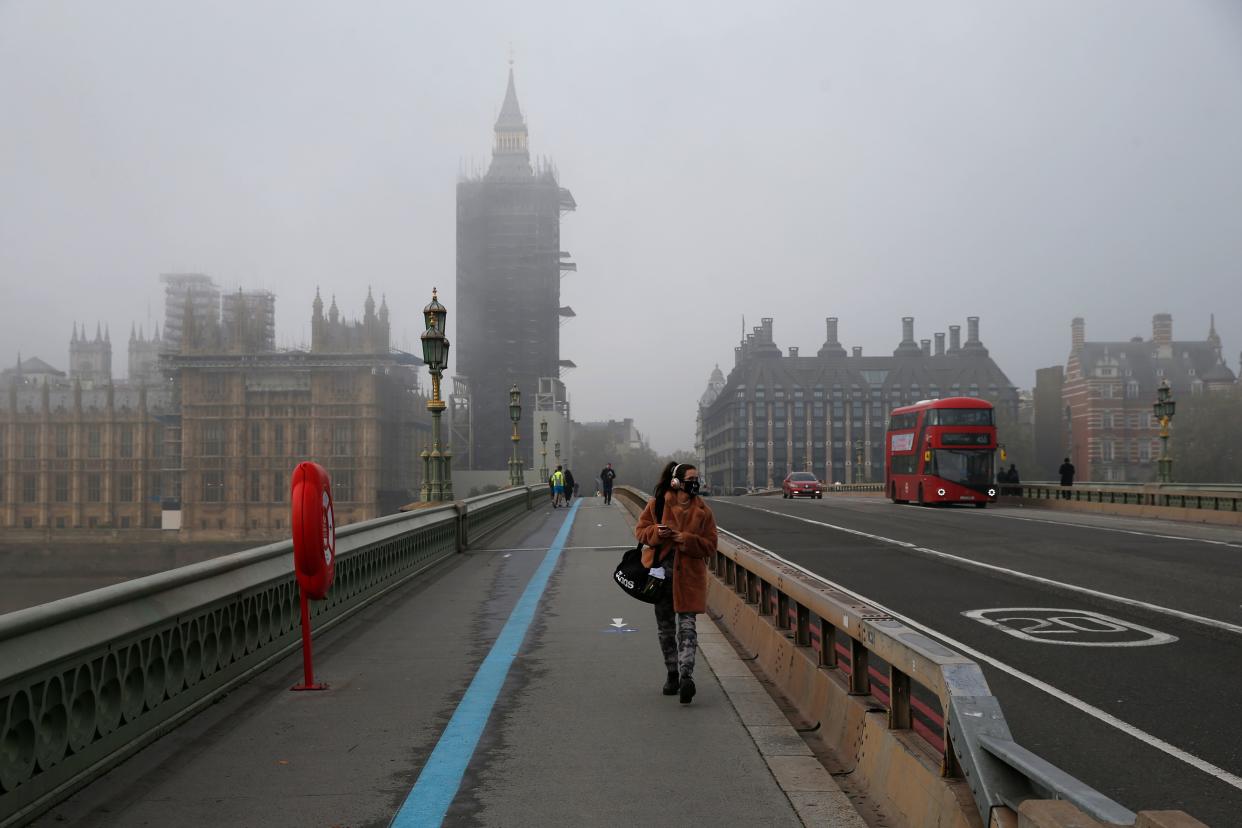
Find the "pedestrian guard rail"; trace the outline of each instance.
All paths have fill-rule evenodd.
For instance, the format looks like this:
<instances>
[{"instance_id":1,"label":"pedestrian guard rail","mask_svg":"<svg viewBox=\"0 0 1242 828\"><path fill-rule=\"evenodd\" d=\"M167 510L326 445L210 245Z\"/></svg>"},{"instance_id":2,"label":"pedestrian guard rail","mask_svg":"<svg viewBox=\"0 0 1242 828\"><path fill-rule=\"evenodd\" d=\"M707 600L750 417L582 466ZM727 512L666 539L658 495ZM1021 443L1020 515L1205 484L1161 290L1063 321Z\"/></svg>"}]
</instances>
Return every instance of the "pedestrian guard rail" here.
<instances>
[{"instance_id":1,"label":"pedestrian guard rail","mask_svg":"<svg viewBox=\"0 0 1242 828\"><path fill-rule=\"evenodd\" d=\"M21 825L256 674L297 650L300 644L298 589L294 575L291 541L283 541L117 584L0 616L0 826ZM311 603L314 631L321 632L398 586L531 509L535 489L524 487L338 527L336 577L327 599Z\"/></svg>"},{"instance_id":2,"label":"pedestrian guard rail","mask_svg":"<svg viewBox=\"0 0 1242 828\"><path fill-rule=\"evenodd\" d=\"M722 529L723 542L709 567L717 579L787 634L796 646L813 650L821 670L840 670L850 694L875 700L887 711L888 729L914 731L939 755L941 776L967 782L984 825L990 825L994 809L1018 810L1024 800L1065 800L1096 819L1120 825L1134 825L1137 814L1016 743L978 664L813 573ZM631 487L621 487L619 493L641 509L649 496Z\"/></svg>"},{"instance_id":3,"label":"pedestrian guard rail","mask_svg":"<svg viewBox=\"0 0 1242 828\"><path fill-rule=\"evenodd\" d=\"M1094 484L1063 486L1053 483L1034 482L1019 484L1002 484L1001 488L1005 494L1036 500L1066 500L1080 502L1162 507L1231 512L1242 512L1242 488L1229 486L1216 485L1120 484Z\"/></svg>"}]
</instances>

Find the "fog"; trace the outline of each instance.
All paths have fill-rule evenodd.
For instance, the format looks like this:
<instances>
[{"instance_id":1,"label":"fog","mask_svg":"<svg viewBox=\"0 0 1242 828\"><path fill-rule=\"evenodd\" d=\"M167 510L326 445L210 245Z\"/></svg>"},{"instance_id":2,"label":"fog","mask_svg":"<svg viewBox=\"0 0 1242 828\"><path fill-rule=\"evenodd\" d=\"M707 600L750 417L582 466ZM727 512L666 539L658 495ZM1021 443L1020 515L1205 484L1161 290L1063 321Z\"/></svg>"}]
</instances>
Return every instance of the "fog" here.
<instances>
[{"instance_id":1,"label":"fog","mask_svg":"<svg viewBox=\"0 0 1242 828\"><path fill-rule=\"evenodd\" d=\"M1085 316L1089 340L1149 336L1153 312L1173 313L1176 338L1203 338L1212 312L1232 368L1242 345L1242 7L1236 0L886 3L432 3L221 2L0 0L0 365L34 354L65 370L72 322L110 324L118 373L131 323L162 321L161 272L204 271L225 287L264 287L277 292L278 344L306 343L314 288L336 296L345 316L360 316L368 285L389 299L396 346L416 351L420 310L435 285L452 315L455 305L455 182L462 171L486 166L511 54L533 154L551 158L580 207L562 223L562 243L580 267L562 281L562 301L578 313L562 330L562 356L580 366L566 374L577 420L632 416L659 452L691 446L696 402L715 363L728 371L743 325L774 316L777 343L813 352L824 340L823 317L839 316L843 344L888 353L900 339L900 317L915 316L917 339L978 314L985 344L1016 386L1032 386L1035 368L1065 362L1072 316Z\"/></svg>"}]
</instances>

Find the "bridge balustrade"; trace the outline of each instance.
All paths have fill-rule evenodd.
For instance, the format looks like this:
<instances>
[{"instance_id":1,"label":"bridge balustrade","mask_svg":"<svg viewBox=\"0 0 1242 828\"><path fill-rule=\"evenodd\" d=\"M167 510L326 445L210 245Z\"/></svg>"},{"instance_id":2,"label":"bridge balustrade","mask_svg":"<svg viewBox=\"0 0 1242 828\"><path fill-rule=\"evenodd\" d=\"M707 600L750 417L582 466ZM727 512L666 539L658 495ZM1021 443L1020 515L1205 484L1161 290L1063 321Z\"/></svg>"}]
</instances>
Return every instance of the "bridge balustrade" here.
<instances>
[{"instance_id":1,"label":"bridge balustrade","mask_svg":"<svg viewBox=\"0 0 1242 828\"><path fill-rule=\"evenodd\" d=\"M256 674L296 651L300 645L299 596L293 569L291 541L284 541L118 584L0 616L0 826L21 824L59 801ZM311 603L314 632L326 630L398 586L528 511L534 502L534 489L520 488L337 528L336 580L326 600Z\"/></svg>"}]
</instances>

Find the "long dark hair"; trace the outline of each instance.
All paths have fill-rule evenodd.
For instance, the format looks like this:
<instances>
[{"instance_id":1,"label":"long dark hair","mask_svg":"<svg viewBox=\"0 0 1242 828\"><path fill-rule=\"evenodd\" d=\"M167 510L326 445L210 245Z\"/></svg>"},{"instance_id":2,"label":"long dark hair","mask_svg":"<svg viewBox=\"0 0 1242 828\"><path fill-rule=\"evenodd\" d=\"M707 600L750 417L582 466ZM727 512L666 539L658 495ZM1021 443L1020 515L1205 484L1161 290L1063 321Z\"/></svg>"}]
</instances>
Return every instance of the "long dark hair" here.
<instances>
[{"instance_id":1,"label":"long dark hair","mask_svg":"<svg viewBox=\"0 0 1242 828\"><path fill-rule=\"evenodd\" d=\"M675 461L669 461L661 473L653 493L654 497L661 498L670 490L674 471L677 470L683 475L689 470L698 468L694 465L689 463L679 463Z\"/></svg>"}]
</instances>

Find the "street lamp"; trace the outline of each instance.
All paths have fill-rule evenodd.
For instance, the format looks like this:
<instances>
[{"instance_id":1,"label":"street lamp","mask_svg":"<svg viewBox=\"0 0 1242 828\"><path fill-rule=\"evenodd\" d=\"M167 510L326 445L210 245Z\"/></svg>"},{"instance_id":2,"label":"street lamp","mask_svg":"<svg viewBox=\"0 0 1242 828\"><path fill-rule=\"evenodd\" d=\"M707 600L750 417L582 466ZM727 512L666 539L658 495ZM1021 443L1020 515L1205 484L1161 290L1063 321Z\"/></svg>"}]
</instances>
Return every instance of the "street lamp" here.
<instances>
[{"instance_id":1,"label":"street lamp","mask_svg":"<svg viewBox=\"0 0 1242 828\"><path fill-rule=\"evenodd\" d=\"M424 361L428 366L432 380L432 398L425 404L432 417L432 443L430 451L426 449L421 453L424 463L424 479L421 489L423 502L451 501L453 497L451 478L451 450L441 448L441 416L446 406L440 395L440 385L443 372L447 367L450 344L445 334L447 310L437 299L437 289L433 288L432 300L423 310L426 328L420 336Z\"/></svg>"},{"instance_id":2,"label":"street lamp","mask_svg":"<svg viewBox=\"0 0 1242 828\"><path fill-rule=\"evenodd\" d=\"M856 450L854 470L854 482L859 483L863 482L864 471L863 467L864 459L864 452L860 445Z\"/></svg>"},{"instance_id":3,"label":"street lamp","mask_svg":"<svg viewBox=\"0 0 1242 828\"><path fill-rule=\"evenodd\" d=\"M1158 461L1158 482L1167 483L1171 482L1172 458L1169 453L1168 446L1170 434L1169 429L1170 423L1175 413L1176 404L1172 397L1172 393L1167 379L1163 379L1157 391L1157 400L1153 405L1153 412L1160 424L1161 455Z\"/></svg>"},{"instance_id":4,"label":"street lamp","mask_svg":"<svg viewBox=\"0 0 1242 828\"><path fill-rule=\"evenodd\" d=\"M554 445L554 452L558 467L561 464L561 445L558 440Z\"/></svg>"},{"instance_id":5,"label":"street lamp","mask_svg":"<svg viewBox=\"0 0 1242 828\"><path fill-rule=\"evenodd\" d=\"M511 439L513 444L513 450L510 462L510 485L515 487L523 485L523 465L519 452L520 435L519 430L519 423L521 415L521 393L516 382L509 391L509 411L511 420L513 424L513 431Z\"/></svg>"},{"instance_id":6,"label":"street lamp","mask_svg":"<svg viewBox=\"0 0 1242 828\"><path fill-rule=\"evenodd\" d=\"M540 436L542 445L541 452L541 467L540 472L542 481L546 483L550 475L546 461L547 450L548 424L546 419L540 421Z\"/></svg>"}]
</instances>

